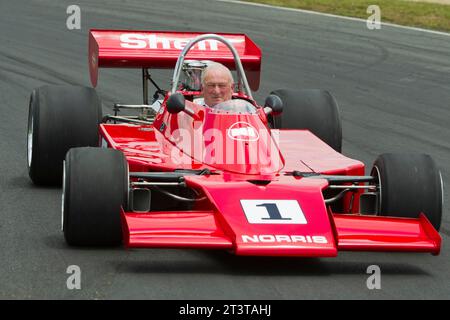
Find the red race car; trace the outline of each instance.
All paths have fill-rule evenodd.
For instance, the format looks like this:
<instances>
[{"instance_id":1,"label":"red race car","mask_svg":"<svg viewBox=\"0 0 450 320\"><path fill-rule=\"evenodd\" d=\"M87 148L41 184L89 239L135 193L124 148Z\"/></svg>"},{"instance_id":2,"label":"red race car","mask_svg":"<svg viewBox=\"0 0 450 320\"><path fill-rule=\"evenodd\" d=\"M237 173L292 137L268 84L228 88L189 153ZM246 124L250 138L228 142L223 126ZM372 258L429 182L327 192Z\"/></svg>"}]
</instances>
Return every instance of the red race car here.
<instances>
[{"instance_id":1,"label":"red race car","mask_svg":"<svg viewBox=\"0 0 450 320\"><path fill-rule=\"evenodd\" d=\"M33 183L41 185L62 184L62 227L67 244L77 246L122 245L129 247L144 247L226 249L238 255L332 257L340 251L401 251L439 253L441 245L439 230L442 212L443 190L441 174L430 156L422 154L383 154L377 158L369 175L365 175L364 163L341 155L342 131L337 102L329 92L321 90L274 90L261 106L253 99L251 91L259 88L262 52L251 39L243 34L209 34L151 31L91 30L89 37L89 61L91 82L96 87L99 67L141 68L143 83L143 105L114 104L113 114L104 116L99 98L93 88L72 86L44 86L34 90L30 98L28 128L28 170ZM213 60L235 71L237 80L232 99L211 108L203 103L201 85L202 73ZM150 75L150 68L175 68L169 91L161 89ZM157 89L151 99L148 93L150 81Z\"/></svg>"}]
</instances>

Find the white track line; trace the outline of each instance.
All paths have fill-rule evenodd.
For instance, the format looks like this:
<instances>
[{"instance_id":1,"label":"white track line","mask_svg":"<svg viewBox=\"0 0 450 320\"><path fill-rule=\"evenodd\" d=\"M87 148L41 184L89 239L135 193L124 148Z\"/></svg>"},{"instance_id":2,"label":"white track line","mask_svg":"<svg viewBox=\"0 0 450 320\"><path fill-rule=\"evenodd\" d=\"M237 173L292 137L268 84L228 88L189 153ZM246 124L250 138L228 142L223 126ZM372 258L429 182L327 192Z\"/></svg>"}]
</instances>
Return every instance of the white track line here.
<instances>
[{"instance_id":1,"label":"white track line","mask_svg":"<svg viewBox=\"0 0 450 320\"><path fill-rule=\"evenodd\" d=\"M280 10L296 12L319 15L336 18L354 21L362 22L366 23L366 19L351 17L342 16L331 14L312 11L308 10L292 8L282 7L264 4L249 2L234 0L216 0L214 1L229 3L233 3L245 5L263 7ZM422 32L445 36L450 36L450 33L443 32L413 27L404 26L396 24L381 22L381 26L387 26L394 27L411 30Z\"/></svg>"}]
</instances>

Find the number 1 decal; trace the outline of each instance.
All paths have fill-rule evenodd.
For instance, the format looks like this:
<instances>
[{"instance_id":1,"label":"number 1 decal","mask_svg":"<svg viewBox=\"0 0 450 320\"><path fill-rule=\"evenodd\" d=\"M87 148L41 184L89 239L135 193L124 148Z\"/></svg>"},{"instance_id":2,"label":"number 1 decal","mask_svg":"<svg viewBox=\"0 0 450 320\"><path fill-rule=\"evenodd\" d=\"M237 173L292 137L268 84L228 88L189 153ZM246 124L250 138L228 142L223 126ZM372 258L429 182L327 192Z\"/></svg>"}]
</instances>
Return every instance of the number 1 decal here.
<instances>
[{"instance_id":1,"label":"number 1 decal","mask_svg":"<svg viewBox=\"0 0 450 320\"><path fill-rule=\"evenodd\" d=\"M241 200L241 205L249 223L256 224L307 224L307 221L299 204L296 200Z\"/></svg>"},{"instance_id":2,"label":"number 1 decal","mask_svg":"<svg viewBox=\"0 0 450 320\"><path fill-rule=\"evenodd\" d=\"M269 217L267 218L261 218L264 220L293 220L290 218L283 218L280 213L278 207L276 203L262 203L264 204L255 205L258 207L264 207L266 208L269 215Z\"/></svg>"}]
</instances>

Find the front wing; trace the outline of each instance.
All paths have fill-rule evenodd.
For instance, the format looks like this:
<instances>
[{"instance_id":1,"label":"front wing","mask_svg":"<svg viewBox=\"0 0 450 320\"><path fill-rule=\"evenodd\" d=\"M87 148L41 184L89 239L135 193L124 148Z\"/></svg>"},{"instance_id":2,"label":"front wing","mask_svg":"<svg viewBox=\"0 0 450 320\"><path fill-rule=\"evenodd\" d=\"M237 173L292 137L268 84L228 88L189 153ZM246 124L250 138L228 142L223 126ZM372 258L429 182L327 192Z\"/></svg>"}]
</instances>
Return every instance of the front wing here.
<instances>
[{"instance_id":1,"label":"front wing","mask_svg":"<svg viewBox=\"0 0 450 320\"><path fill-rule=\"evenodd\" d=\"M238 255L315 257L335 257L339 251L392 251L427 252L436 255L440 252L441 238L423 213L418 219L369 216L350 214L333 214L325 205L321 190L326 187L326 181L319 179L302 179L302 182L290 185L285 182L273 182L265 186L255 185L246 181L220 182L214 178L191 176L185 179L189 186L200 189L206 194L211 205L209 210L170 212L155 212L143 214L122 211L124 238L125 246L139 248L149 247L226 249Z\"/></svg>"}]
</instances>

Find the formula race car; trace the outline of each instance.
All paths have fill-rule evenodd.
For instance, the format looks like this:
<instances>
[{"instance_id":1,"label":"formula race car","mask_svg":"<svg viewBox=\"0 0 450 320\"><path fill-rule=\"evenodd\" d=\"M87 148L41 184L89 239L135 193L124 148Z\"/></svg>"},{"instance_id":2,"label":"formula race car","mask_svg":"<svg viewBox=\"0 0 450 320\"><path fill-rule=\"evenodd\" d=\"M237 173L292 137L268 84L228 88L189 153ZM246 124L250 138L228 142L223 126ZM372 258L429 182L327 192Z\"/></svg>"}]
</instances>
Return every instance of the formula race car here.
<instances>
[{"instance_id":1,"label":"formula race car","mask_svg":"<svg viewBox=\"0 0 450 320\"><path fill-rule=\"evenodd\" d=\"M44 86L34 90L30 98L28 128L28 166L30 178L36 185L62 185L62 228L66 242L74 246L110 246L143 247L226 249L237 255L333 257L341 250L426 252L438 255L441 245L440 228L443 199L441 174L431 157L423 154L382 154L375 161L370 175L365 175L365 164L341 155L342 131L337 102L328 91L280 89L273 91L261 106L252 97L260 82L261 50L246 34L210 34L150 31L91 30L89 36L89 62L91 82L95 88L100 67L142 68L143 105L114 104L112 114L103 115L101 103L94 88L73 86ZM236 82L232 99L209 108L204 102L202 95L202 73L212 62L219 62L234 71ZM175 68L169 90L161 89L149 73L152 68ZM156 87L154 96L149 97L150 82Z\"/></svg>"}]
</instances>

